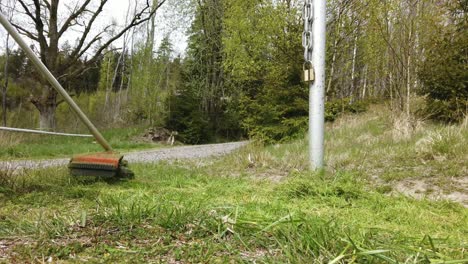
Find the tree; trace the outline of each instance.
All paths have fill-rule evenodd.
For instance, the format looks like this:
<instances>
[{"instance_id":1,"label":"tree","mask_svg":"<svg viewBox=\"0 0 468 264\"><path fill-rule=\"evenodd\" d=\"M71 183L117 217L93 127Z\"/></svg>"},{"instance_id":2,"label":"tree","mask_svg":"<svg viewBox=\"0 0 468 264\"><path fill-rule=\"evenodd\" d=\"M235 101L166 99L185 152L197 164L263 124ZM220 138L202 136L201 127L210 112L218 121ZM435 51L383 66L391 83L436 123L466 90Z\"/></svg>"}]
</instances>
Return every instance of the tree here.
<instances>
[{"instance_id":1,"label":"tree","mask_svg":"<svg viewBox=\"0 0 468 264\"><path fill-rule=\"evenodd\" d=\"M60 23L59 18L60 0L18 0L21 11L20 18L16 18L11 22L19 32L30 39L39 46L37 51L42 61L63 84L69 82L80 76L90 68L95 67L104 52L118 39L131 29L151 19L157 10L164 4L166 0L160 0L156 5L152 5L149 0L143 1L142 7L136 12L127 24L107 37L106 35L114 24L105 25L102 30L95 34L91 33L96 26L96 22L102 13L109 0L103 0L96 1L90 0L76 1L69 10L69 14L65 17L64 22ZM62 102L58 100L58 93L41 78L37 81L41 83L42 91L31 95L30 100L40 113L40 129L55 129L56 125L55 114L57 106ZM62 54L59 47L60 41L68 31L80 32L76 42L70 53ZM92 3L96 3L96 8L92 8Z\"/></svg>"},{"instance_id":2,"label":"tree","mask_svg":"<svg viewBox=\"0 0 468 264\"><path fill-rule=\"evenodd\" d=\"M252 136L268 142L284 140L296 136L302 135L307 126L308 106L308 89L302 81L300 76L303 60L303 54L300 37L303 29L302 20L299 15L301 5L301 1L243 1L230 2L226 10L224 42L225 59L224 64L226 76L239 96L237 110L240 115L243 128Z\"/></svg>"},{"instance_id":3,"label":"tree","mask_svg":"<svg viewBox=\"0 0 468 264\"><path fill-rule=\"evenodd\" d=\"M428 54L427 58L423 61L419 72L419 76L423 84L423 89L419 92L426 96L427 105L425 111L434 119L446 122L460 122L466 117L468 109L468 37L468 21L467 17L468 11L468 6L464 0L458 0L447 6L451 9L446 20L439 24L436 24L437 32L436 36L429 44L427 49ZM448 20L450 23L448 27L446 24Z\"/></svg>"},{"instance_id":4,"label":"tree","mask_svg":"<svg viewBox=\"0 0 468 264\"><path fill-rule=\"evenodd\" d=\"M229 1L217 0L198 0L194 2L196 7L194 20L191 24L187 55L184 61L182 78L183 84L171 102L174 102L169 123L170 128L177 130L185 141L191 143L203 143L220 137L227 138L232 134L233 127L238 127L229 123L236 123L228 108L232 99L232 95L227 86L223 65L224 61L224 51L223 40L225 7Z\"/></svg>"},{"instance_id":5,"label":"tree","mask_svg":"<svg viewBox=\"0 0 468 264\"><path fill-rule=\"evenodd\" d=\"M2 87L2 122L3 126L7 126L7 92L9 84L9 71L8 66L9 68L10 42L10 35L11 34L7 33L5 44L6 51L5 52L4 74L3 79L4 77L4 83ZM8 16L10 19L13 14L12 14L15 10L14 5L15 7L16 1L16 0L12 1L14 2L8 1L6 5L9 9ZM0 12L4 12L3 8L0 7Z\"/></svg>"},{"instance_id":6,"label":"tree","mask_svg":"<svg viewBox=\"0 0 468 264\"><path fill-rule=\"evenodd\" d=\"M192 72L187 76L192 80L188 80L198 86L198 90L201 101L201 105L202 109L209 118L213 127L211 128L216 133L219 126L219 118L222 112L223 105L222 98L226 96L224 88L223 53L223 48L222 37L224 25L223 21L224 15L224 0L197 0L197 13L191 29L192 32L190 42L191 45L188 52L189 62Z\"/></svg>"},{"instance_id":7,"label":"tree","mask_svg":"<svg viewBox=\"0 0 468 264\"><path fill-rule=\"evenodd\" d=\"M4 68L4 77L3 75L4 80L4 84L2 87L2 122L3 126L7 126L7 93L9 81L9 72L8 68L9 64L9 54L10 56L9 43L10 36L11 35L7 34L7 37L5 45L6 45L5 59Z\"/></svg>"}]
</instances>

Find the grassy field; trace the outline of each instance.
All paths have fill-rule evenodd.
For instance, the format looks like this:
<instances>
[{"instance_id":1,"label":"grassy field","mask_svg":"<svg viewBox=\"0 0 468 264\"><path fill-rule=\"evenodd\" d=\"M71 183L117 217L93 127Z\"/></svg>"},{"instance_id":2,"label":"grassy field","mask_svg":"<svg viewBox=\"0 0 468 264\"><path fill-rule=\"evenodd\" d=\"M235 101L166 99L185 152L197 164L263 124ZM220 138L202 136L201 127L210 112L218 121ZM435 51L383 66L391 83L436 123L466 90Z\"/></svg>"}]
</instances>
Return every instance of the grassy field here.
<instances>
[{"instance_id":1,"label":"grassy field","mask_svg":"<svg viewBox=\"0 0 468 264\"><path fill-rule=\"evenodd\" d=\"M50 136L36 135L0 132L0 160L11 159L33 159L40 158L63 157L69 156L75 154L103 151L101 146L95 142L93 138L75 138L55 136ZM103 131L104 136L115 149L124 152L135 150L159 147L161 145L141 141L136 138L144 134L144 129L140 128L121 128L111 130Z\"/></svg>"},{"instance_id":2,"label":"grassy field","mask_svg":"<svg viewBox=\"0 0 468 264\"><path fill-rule=\"evenodd\" d=\"M328 126L327 147L327 171L317 174L306 171L306 140L299 140L287 144L264 147L253 144L231 155L213 160L162 162L155 164L132 164L137 176L133 181L112 183L77 180L69 177L66 169L45 170L26 173L22 175L0 175L0 262L35 262L56 261L70 263L87 261L93 263L134 263L145 262L178 263L386 263L467 263L468 210L459 203L444 200L414 199L398 193L396 186L405 181L429 181L433 186L447 192L453 191L449 183L464 179L466 175L466 152L467 135L466 126L443 127L394 117L384 108L379 107L361 116L346 116Z\"/></svg>"}]
</instances>

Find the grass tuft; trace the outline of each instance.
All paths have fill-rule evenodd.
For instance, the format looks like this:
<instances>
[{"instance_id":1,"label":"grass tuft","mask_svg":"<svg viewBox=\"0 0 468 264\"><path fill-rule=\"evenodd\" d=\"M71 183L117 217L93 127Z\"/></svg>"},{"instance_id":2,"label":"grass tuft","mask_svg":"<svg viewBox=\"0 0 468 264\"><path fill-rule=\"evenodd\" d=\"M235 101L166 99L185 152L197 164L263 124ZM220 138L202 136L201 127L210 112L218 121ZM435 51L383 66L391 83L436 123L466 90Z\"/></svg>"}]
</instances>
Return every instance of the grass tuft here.
<instances>
[{"instance_id":1,"label":"grass tuft","mask_svg":"<svg viewBox=\"0 0 468 264\"><path fill-rule=\"evenodd\" d=\"M422 120L420 120L413 116L402 113L393 117L393 122L392 137L395 142L403 141L411 139L415 133L417 133L423 130L424 124Z\"/></svg>"}]
</instances>

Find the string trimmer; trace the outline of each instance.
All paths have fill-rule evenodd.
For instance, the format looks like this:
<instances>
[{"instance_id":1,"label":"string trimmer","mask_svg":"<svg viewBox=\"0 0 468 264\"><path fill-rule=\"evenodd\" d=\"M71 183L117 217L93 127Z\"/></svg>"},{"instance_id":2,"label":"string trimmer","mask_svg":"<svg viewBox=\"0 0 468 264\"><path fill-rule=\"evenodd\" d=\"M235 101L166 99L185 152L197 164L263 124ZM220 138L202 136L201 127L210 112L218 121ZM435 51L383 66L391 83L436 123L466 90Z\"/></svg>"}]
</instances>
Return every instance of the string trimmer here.
<instances>
[{"instance_id":1,"label":"string trimmer","mask_svg":"<svg viewBox=\"0 0 468 264\"><path fill-rule=\"evenodd\" d=\"M115 152L107 141L93 124L81 110L53 75L16 31L4 15L0 13L0 22L7 31L23 50L28 57L42 74L64 99L79 118L86 126L99 144L103 147L106 152L102 153L86 154L73 157L68 166L73 176L92 176L103 177L126 178L134 178L134 173L128 169L127 162L123 160L123 156Z\"/></svg>"}]
</instances>

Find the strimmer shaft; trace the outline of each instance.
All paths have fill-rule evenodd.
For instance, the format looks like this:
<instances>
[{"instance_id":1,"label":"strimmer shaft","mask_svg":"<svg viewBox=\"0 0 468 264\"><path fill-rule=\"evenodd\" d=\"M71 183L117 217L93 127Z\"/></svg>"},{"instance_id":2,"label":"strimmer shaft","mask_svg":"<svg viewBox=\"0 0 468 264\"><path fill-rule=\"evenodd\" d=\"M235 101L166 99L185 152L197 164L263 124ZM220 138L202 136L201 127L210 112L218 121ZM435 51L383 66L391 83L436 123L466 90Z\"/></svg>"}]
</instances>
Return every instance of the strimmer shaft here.
<instances>
[{"instance_id":1,"label":"strimmer shaft","mask_svg":"<svg viewBox=\"0 0 468 264\"><path fill-rule=\"evenodd\" d=\"M66 91L48 69L36 55L32 50L22 38L16 30L0 11L0 22L7 31L24 51L29 59L32 61L39 71L50 83L65 100L71 108L80 119L87 127L98 143L107 151L112 151L112 147L93 124L82 111L79 107L73 100Z\"/></svg>"}]
</instances>

